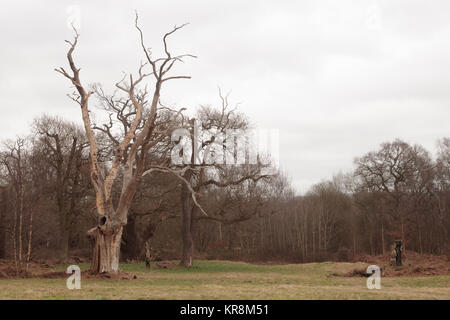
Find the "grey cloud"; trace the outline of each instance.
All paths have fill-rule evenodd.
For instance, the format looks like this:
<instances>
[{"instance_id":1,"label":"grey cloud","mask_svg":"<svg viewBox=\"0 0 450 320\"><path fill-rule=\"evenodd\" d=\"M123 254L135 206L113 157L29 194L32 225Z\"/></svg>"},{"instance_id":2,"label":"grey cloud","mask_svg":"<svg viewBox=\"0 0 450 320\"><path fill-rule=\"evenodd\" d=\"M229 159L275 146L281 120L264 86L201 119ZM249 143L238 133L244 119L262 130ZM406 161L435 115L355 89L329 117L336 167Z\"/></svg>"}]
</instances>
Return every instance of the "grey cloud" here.
<instances>
[{"instance_id":1,"label":"grey cloud","mask_svg":"<svg viewBox=\"0 0 450 320\"><path fill-rule=\"evenodd\" d=\"M449 135L450 69L450 3L444 0L428 1L423 0L263 1L128 1L124 2L84 1L24 1L8 2L0 13L0 95L2 99L0 124L1 138L8 138L27 133L27 127L34 117L44 112L61 115L79 122L79 109L64 95L72 90L69 83L52 69L65 64L66 45L62 40L71 38L71 32L66 25L68 5L79 5L81 12L80 43L76 53L78 63L82 68L82 78L85 83L100 82L110 89L124 72L135 72L142 54L138 46L138 36L133 25L135 8L139 11L147 43L156 54L161 53L160 36L176 24L190 22L189 26L176 35L170 44L177 53L191 52L198 55L199 59L187 61L176 71L192 75L192 80L171 83L163 93L164 103L195 107L201 104L218 104L217 85L226 91L232 89L231 101L241 102L240 108L258 127L279 129L282 140L280 146L282 168L288 172L299 191L304 192L309 186L338 172L351 170L353 158L377 147L379 143L398 137L413 143L419 143L434 152L436 138Z\"/></svg>"}]
</instances>

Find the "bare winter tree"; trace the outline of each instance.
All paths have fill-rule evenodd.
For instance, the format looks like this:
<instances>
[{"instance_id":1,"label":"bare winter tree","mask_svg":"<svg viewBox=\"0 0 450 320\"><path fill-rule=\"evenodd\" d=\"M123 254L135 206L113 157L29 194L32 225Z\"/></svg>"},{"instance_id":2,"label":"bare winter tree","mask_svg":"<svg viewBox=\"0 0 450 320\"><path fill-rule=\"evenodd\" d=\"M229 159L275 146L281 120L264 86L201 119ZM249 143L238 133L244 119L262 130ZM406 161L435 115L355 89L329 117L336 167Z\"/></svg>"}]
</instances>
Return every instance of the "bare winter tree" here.
<instances>
[{"instance_id":1,"label":"bare winter tree","mask_svg":"<svg viewBox=\"0 0 450 320\"><path fill-rule=\"evenodd\" d=\"M239 144L245 141L236 141L236 139L243 138L243 134L249 129L248 120L241 114L236 112L236 108L231 108L228 101L228 95L223 96L219 89L221 105L219 109L203 105L197 113L197 118L188 119L180 125L188 130L189 143L192 151L190 155L181 166L184 170L183 179L188 182L182 185L180 196L180 201L182 217L182 255L180 264L187 267L193 266L194 257L194 241L193 236L197 219L206 219L231 223L222 216L213 214L206 215L201 206L195 203L195 198L189 196L190 191L203 197L209 190L234 186L251 182L256 183L262 179L268 178L270 176L263 173L263 169L269 165L262 165L259 157L256 164L240 164L237 158L237 153L243 151L238 148L243 148L245 153L245 146ZM240 209L241 216L235 221L248 219L252 214ZM259 204L250 212L254 213L258 211ZM224 161L215 161L219 159L224 160L231 158L231 163ZM236 137L233 132L238 132L242 137ZM203 134L196 133L196 129L200 129ZM200 128L196 128L198 119ZM228 149L230 143L235 146Z\"/></svg>"},{"instance_id":2,"label":"bare winter tree","mask_svg":"<svg viewBox=\"0 0 450 320\"><path fill-rule=\"evenodd\" d=\"M438 143L437 168L437 187L434 193L435 198L437 201L437 218L439 227L442 231L441 249L441 253L445 253L450 256L449 234L450 232L450 191L449 193L450 185L450 138L442 138Z\"/></svg>"},{"instance_id":3,"label":"bare winter tree","mask_svg":"<svg viewBox=\"0 0 450 320\"><path fill-rule=\"evenodd\" d=\"M382 144L380 150L374 152L370 152L364 156L355 160L357 166L355 174L359 181L359 189L374 192L380 192L390 204L385 210L378 211L381 215L381 237L384 251L384 244L385 232L383 223L385 220L383 214L386 213L393 219L397 220L399 224L398 232L400 237L405 240L407 223L412 221L415 216L415 222L419 236L419 247L421 240L421 218L419 215L420 208L419 203L423 201L424 197L430 197L434 178L434 167L428 153L423 147L416 145L412 146L405 142L397 139L394 142Z\"/></svg>"},{"instance_id":4,"label":"bare winter tree","mask_svg":"<svg viewBox=\"0 0 450 320\"><path fill-rule=\"evenodd\" d=\"M60 247L60 254L62 258L66 258L68 254L70 228L72 220L75 219L75 214L78 203L83 194L80 189L80 174L81 168L85 159L84 150L87 146L86 140L81 128L72 123L66 122L56 117L43 116L34 120L35 141L34 142L35 154L46 161L54 173L54 182L52 185L56 200L56 204L59 228L58 243Z\"/></svg>"},{"instance_id":5,"label":"bare winter tree","mask_svg":"<svg viewBox=\"0 0 450 320\"><path fill-rule=\"evenodd\" d=\"M124 114L120 109L116 111L116 116L124 125L123 135L114 138L112 123L106 124L103 128L114 143L111 162L105 163L99 162L99 145L90 114L90 99L95 90L88 90L81 81L79 68L75 64L73 54L78 42L79 34L75 29L74 42L66 41L70 46L67 57L71 71L60 68L55 70L68 78L75 87L77 91L70 97L80 105L84 126L89 144L90 158L91 181L96 193L96 206L98 214L98 224L87 233L93 238L94 244L93 257L91 267L92 273L119 272L119 254L123 228L127 223L127 216L135 194L138 183L145 171L150 169L147 159L149 155L149 150L171 132L172 124L176 123L175 118L181 111L175 112L172 122L159 126L156 121L160 112L159 103L162 87L167 81L177 79L187 79L191 77L180 75L170 76L169 73L175 64L184 58L193 56L188 54L175 56L170 52L167 43L169 37L184 26L177 26L163 36L163 43L165 56L160 58L153 58L150 50L145 47L143 33L138 24L138 15L136 14L135 26L140 36L140 44L147 60L139 66L137 78L130 74L127 80L123 79L115 86L126 96L121 99L129 100L130 113ZM150 94L147 90L147 86L142 88L143 81L149 77L153 77L153 88ZM120 188L120 194L117 199L113 199L113 186ZM144 73L145 66L150 66L150 73ZM164 171L164 166L155 166Z\"/></svg>"},{"instance_id":6,"label":"bare winter tree","mask_svg":"<svg viewBox=\"0 0 450 320\"><path fill-rule=\"evenodd\" d=\"M5 142L5 150L1 155L0 160L2 164L6 169L7 178L12 186L14 191L13 216L13 221L10 232L11 238L13 245L14 257L16 272L22 271L22 263L26 258L26 254L24 248L25 216L26 187L30 174L29 155L27 147L28 142L27 139L22 138L18 138L14 141Z\"/></svg>"}]
</instances>

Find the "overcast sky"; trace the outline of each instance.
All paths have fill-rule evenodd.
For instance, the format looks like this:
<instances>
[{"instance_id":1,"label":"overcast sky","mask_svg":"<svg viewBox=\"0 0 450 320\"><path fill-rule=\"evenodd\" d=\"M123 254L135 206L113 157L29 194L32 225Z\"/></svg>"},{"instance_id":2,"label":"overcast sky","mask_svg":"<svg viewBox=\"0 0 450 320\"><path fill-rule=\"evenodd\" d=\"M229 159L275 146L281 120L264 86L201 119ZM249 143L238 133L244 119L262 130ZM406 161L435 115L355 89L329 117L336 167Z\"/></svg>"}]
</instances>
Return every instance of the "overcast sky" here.
<instances>
[{"instance_id":1,"label":"overcast sky","mask_svg":"<svg viewBox=\"0 0 450 320\"><path fill-rule=\"evenodd\" d=\"M240 104L240 108L258 128L278 129L280 133L280 160L282 168L290 175L298 192L303 193L312 185L341 171L345 172L353 169L353 158L376 148L380 143L397 138L421 144L434 153L436 140L450 134L450 0L422 0L256 1L231 0L223 1L200 0L182 1L161 0L143 1L17 1L4 2L0 14L0 137L4 139L27 133L32 119L44 112L61 116L81 123L80 110L65 94L72 91L69 82L52 69L66 65L66 45L63 40L72 38L66 21L80 12L80 40L75 55L84 83L100 82L108 89L122 77L123 72L135 72L142 55L138 45L138 36L134 27L134 10L138 10L147 44L157 53L161 52L161 36L175 25L190 22L189 26L175 35L169 43L175 53L194 53L198 58L187 62L176 71L191 75L193 79L170 82L162 94L162 101L173 106L187 106L193 108L201 104L218 105L218 85L225 91L233 90L229 101Z\"/></svg>"}]
</instances>

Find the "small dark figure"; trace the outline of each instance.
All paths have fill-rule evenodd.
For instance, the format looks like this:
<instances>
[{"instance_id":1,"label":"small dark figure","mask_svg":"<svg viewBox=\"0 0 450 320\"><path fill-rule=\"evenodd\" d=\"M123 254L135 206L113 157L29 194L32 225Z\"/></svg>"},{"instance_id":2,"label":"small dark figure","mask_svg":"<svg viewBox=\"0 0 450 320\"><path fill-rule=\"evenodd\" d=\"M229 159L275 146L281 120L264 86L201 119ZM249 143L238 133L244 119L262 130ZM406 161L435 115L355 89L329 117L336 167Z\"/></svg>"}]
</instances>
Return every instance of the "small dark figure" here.
<instances>
[{"instance_id":1,"label":"small dark figure","mask_svg":"<svg viewBox=\"0 0 450 320\"><path fill-rule=\"evenodd\" d=\"M402 240L395 240L395 248L396 256L395 263L396 261L396 266L402 266Z\"/></svg>"}]
</instances>

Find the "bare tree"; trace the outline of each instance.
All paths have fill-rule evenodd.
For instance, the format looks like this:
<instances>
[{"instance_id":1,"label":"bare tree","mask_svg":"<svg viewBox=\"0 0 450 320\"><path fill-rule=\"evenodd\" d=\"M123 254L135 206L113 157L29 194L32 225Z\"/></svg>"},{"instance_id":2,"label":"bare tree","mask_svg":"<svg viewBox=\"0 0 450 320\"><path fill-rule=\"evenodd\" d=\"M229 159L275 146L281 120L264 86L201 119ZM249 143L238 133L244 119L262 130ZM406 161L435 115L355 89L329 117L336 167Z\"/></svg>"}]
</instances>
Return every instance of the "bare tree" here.
<instances>
[{"instance_id":1,"label":"bare tree","mask_svg":"<svg viewBox=\"0 0 450 320\"><path fill-rule=\"evenodd\" d=\"M15 200L13 207L14 216L13 217L13 224L11 232L11 236L13 244L15 266L18 273L22 268L22 263L25 256L23 252L24 247L23 242L24 221L25 209L24 205L25 201L26 183L29 176L28 154L27 145L27 140L22 138L18 138L14 141L5 142L6 151L4 151L1 157L1 161L6 169L8 178L14 190Z\"/></svg>"},{"instance_id":2,"label":"bare tree","mask_svg":"<svg viewBox=\"0 0 450 320\"><path fill-rule=\"evenodd\" d=\"M439 228L443 234L440 247L441 247L441 253L445 253L450 257L450 247L448 243L450 230L450 191L449 193L450 185L450 138L444 138L438 141L437 170L437 187L434 193L435 198L437 201L437 217Z\"/></svg>"},{"instance_id":3,"label":"bare tree","mask_svg":"<svg viewBox=\"0 0 450 320\"><path fill-rule=\"evenodd\" d=\"M75 37L73 42L67 41L70 46L67 56L70 67L69 73L62 67L56 70L71 81L77 91L70 97L81 106L82 117L89 145L90 159L91 181L96 193L96 206L98 214L98 225L87 232L94 240L94 248L91 271L97 273L119 271L119 255L123 228L127 222L127 216L135 194L137 185L144 172L149 169L147 159L150 148L161 140L155 136L165 137L170 132L172 123L168 123L164 126L158 126L156 120L160 109L158 108L163 84L170 80L177 79L187 79L191 77L180 75L170 76L169 73L175 64L184 58L192 55L173 56L168 48L167 41L169 37L184 26L177 26L163 36L163 41L165 56L157 59L153 58L150 50L145 47L143 33L138 25L138 15L136 14L135 26L140 35L140 44L147 59L147 63L141 63L136 78L130 74L127 81L123 79L115 85L131 101L132 111L132 116L123 118L127 123L123 137L112 139L115 144L111 163L100 163L99 158L99 145L91 119L89 106L90 98L94 92L85 88L80 78L80 69L75 65L73 54L78 42L79 34L75 30ZM154 79L152 94L148 97L147 86L140 91L138 87L150 75ZM120 195L117 200L113 202L113 186L119 182ZM150 73L145 73L144 69L148 64L151 69ZM111 128L106 125L105 130L111 132ZM120 172L123 179L117 179ZM161 170L165 170L164 166L160 168L155 166Z\"/></svg>"},{"instance_id":4,"label":"bare tree","mask_svg":"<svg viewBox=\"0 0 450 320\"><path fill-rule=\"evenodd\" d=\"M84 193L80 190L81 168L85 160L84 150L87 146L86 140L81 128L56 117L44 116L34 120L34 129L36 136L34 144L35 152L35 156L44 158L54 172L54 180L53 189L49 191L56 195L56 205L58 213L59 231L59 237L58 241L60 248L60 253L62 258L66 258L68 254L68 247L71 223L76 217L76 208L80 200Z\"/></svg>"},{"instance_id":5,"label":"bare tree","mask_svg":"<svg viewBox=\"0 0 450 320\"><path fill-rule=\"evenodd\" d=\"M193 236L197 220L206 219L230 224L249 219L253 215L239 208L240 217L232 220L223 217L223 209L213 211L208 214L199 215L203 208L194 203L195 199L190 197L188 186L192 186L192 191L203 198L210 190L232 186L243 185L249 181L255 183L262 179L267 179L268 175L262 173L263 169L269 165L264 165L258 160L256 164L239 164L237 160L238 149L246 147L238 144L232 130L238 130L242 134L249 130L248 120L241 114L236 112L236 108L231 108L228 101L228 95L223 96L219 88L219 95L221 103L220 108L213 108L209 106L202 106L197 114L197 118L188 119L183 125L188 129L192 153L184 167L185 171L183 178L190 183L182 185L180 196L182 219L181 229L183 245L182 250L181 265L189 267L193 265L194 257L194 241ZM197 134L195 129L196 119L200 121L201 131L207 135ZM227 156L232 159L233 164L226 161L214 161L221 157L223 158L219 160L226 160ZM219 154L211 161L210 155L215 152ZM235 146L227 150L227 141ZM254 214L258 212L259 206L250 211ZM199 159L199 155L204 156Z\"/></svg>"}]
</instances>

